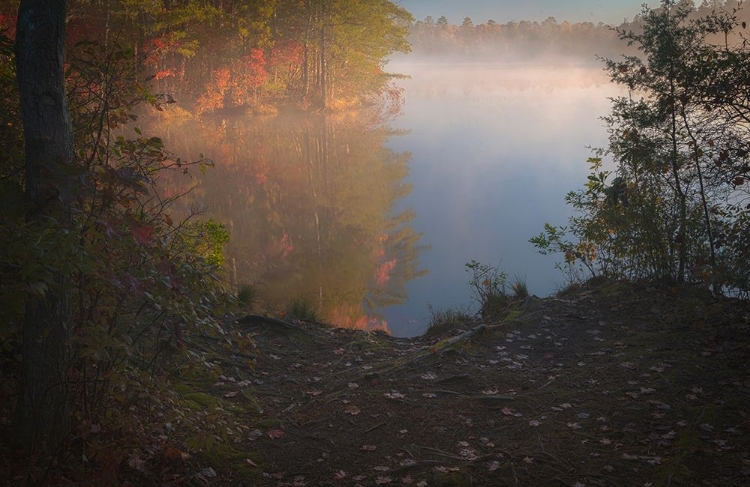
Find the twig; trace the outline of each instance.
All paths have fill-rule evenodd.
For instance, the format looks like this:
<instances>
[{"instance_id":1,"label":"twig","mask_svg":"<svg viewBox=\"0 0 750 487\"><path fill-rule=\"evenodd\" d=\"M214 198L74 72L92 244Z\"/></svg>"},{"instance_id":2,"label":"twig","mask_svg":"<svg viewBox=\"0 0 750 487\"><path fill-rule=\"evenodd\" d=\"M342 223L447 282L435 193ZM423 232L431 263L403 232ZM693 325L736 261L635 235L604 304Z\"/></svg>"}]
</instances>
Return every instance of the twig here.
<instances>
[{"instance_id":1,"label":"twig","mask_svg":"<svg viewBox=\"0 0 750 487\"><path fill-rule=\"evenodd\" d=\"M457 456L447 452L445 452L441 450L430 447L420 447L420 449L432 452L432 453L448 458L461 461L467 461L467 458Z\"/></svg>"},{"instance_id":2,"label":"twig","mask_svg":"<svg viewBox=\"0 0 750 487\"><path fill-rule=\"evenodd\" d=\"M380 423L375 425L367 429L366 429L364 433L368 433L388 424L386 422L382 422Z\"/></svg>"}]
</instances>

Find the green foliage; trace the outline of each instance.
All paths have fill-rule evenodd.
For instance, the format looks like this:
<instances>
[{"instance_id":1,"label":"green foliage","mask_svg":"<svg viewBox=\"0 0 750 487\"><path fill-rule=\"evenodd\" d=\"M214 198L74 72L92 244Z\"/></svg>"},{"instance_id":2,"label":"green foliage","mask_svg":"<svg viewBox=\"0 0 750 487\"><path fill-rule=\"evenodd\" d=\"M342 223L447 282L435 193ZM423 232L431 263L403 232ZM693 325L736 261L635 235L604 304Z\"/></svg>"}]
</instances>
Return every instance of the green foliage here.
<instances>
[{"instance_id":1,"label":"green foliage","mask_svg":"<svg viewBox=\"0 0 750 487\"><path fill-rule=\"evenodd\" d=\"M430 314L430 318L427 329L424 334L426 337L440 336L451 333L466 327L474 320L474 316L465 310L452 308L444 309L434 309L431 304L428 304L428 310Z\"/></svg>"},{"instance_id":2,"label":"green foliage","mask_svg":"<svg viewBox=\"0 0 750 487\"><path fill-rule=\"evenodd\" d=\"M642 28L637 31L619 31L620 38L639 48L642 56L624 56L620 61L604 60L613 82L627 86L630 95L614 99L611 114L605 118L610 132L609 147L590 160L591 172L583 190L570 193L565 200L578 212L563 229L546 225L544 232L530 241L543 253L560 252L565 256L565 269L569 277L594 276L633 279L645 278L675 282L697 282L719 291L742 294L750 291L747 236L750 160L750 139L740 120L750 115L744 82L736 74L750 71L750 51L738 35L742 28L737 9L720 9L699 17L690 3L663 0L659 9L644 8L641 16ZM612 156L615 170L603 170L602 155Z\"/></svg>"},{"instance_id":3,"label":"green foliage","mask_svg":"<svg viewBox=\"0 0 750 487\"><path fill-rule=\"evenodd\" d=\"M9 117L0 129L0 136L9 149L0 169L0 186L7 209L0 218L0 300L0 338L6 351L17 349L22 335L23 302L27 296L42 296L54 287L56 272L70 275L74 321L71 337L72 362L69 374L77 432L70 445L80 446L89 458L120 458L133 452L145 455L154 448L153 421L172 412L175 404L164 366L179 361L182 374L192 367L205 376L203 355L188 348L193 337L203 335L221 337L220 345L231 346L243 337L225 328L213 317L221 314L230 301L218 272L223 261L223 246L230 238L223 225L212 221L173 221L169 208L181 195L166 195L158 183L164 173L174 172L188 179L191 168L212 165L209 160L184 161L167 151L161 138L143 135L137 127L132 129L133 138L125 137L125 126L137 118L132 111L144 101L157 108L159 98L148 93L145 83L138 81L135 53L118 45L105 50L97 42L81 42L68 54L67 82L69 103L75 135L75 176L78 183L72 207L72 224L64 227L52 215L32 225L25 219L27 208L23 198L22 153L13 150L21 139L13 85L0 71L0 92L7 110L0 117ZM109 483L87 469L87 482ZM90 433L106 424L106 431L95 437ZM186 412L181 419L187 424L191 418ZM0 41L0 57L6 54ZM101 467L94 459L90 466Z\"/></svg>"},{"instance_id":4,"label":"green foliage","mask_svg":"<svg viewBox=\"0 0 750 487\"><path fill-rule=\"evenodd\" d=\"M202 256L205 260L206 264L215 268L219 268L225 263L224 250L224 244L228 243L230 239L229 233L226 229L225 225L210 219L205 221L189 222L184 227L186 235L189 240L189 245L193 247L196 254Z\"/></svg>"}]
</instances>

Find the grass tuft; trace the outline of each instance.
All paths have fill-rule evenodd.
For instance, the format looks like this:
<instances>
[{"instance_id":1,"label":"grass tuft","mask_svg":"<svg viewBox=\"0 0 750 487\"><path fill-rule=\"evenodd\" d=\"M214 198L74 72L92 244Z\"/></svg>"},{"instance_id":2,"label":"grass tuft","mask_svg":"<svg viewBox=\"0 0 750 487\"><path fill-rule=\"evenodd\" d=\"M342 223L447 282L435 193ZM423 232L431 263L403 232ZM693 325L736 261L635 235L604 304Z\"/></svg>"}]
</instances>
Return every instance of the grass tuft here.
<instances>
[{"instance_id":1,"label":"grass tuft","mask_svg":"<svg viewBox=\"0 0 750 487\"><path fill-rule=\"evenodd\" d=\"M250 284L244 284L239 287L237 294L237 299L241 307L248 312L254 309L259 299L259 293L257 289L254 285Z\"/></svg>"},{"instance_id":2,"label":"grass tuft","mask_svg":"<svg viewBox=\"0 0 750 487\"><path fill-rule=\"evenodd\" d=\"M289 319L295 319L305 321L317 322L321 321L321 317L315 306L308 300L302 297L297 297L290 300L287 306L285 317Z\"/></svg>"},{"instance_id":3,"label":"grass tuft","mask_svg":"<svg viewBox=\"0 0 750 487\"><path fill-rule=\"evenodd\" d=\"M462 328L471 323L474 319L473 315L463 309L457 309L451 308L435 310L430 303L428 309L431 316L427 329L424 335L429 337L432 336L441 336L455 331Z\"/></svg>"}]
</instances>

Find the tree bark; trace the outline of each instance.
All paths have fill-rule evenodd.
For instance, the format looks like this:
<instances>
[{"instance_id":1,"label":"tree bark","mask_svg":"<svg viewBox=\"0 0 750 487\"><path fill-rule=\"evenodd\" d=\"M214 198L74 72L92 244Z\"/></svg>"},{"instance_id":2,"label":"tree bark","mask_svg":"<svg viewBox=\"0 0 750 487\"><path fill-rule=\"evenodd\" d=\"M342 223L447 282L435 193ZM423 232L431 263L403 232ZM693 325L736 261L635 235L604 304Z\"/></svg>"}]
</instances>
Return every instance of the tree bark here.
<instances>
[{"instance_id":1,"label":"tree bark","mask_svg":"<svg viewBox=\"0 0 750 487\"><path fill-rule=\"evenodd\" d=\"M16 40L17 75L25 140L26 174L26 193L29 207L27 218L33 229L53 222L63 232L70 228L73 173L73 135L64 88L63 57L67 0L22 0L19 7ZM70 431L69 392L66 383L69 355L68 338L72 323L69 274L60 264L44 296L31 294L26 298L22 349L23 367L18 401L13 427L13 441L18 448L27 451L58 448ZM60 260L59 255L49 257Z\"/></svg>"}]
</instances>

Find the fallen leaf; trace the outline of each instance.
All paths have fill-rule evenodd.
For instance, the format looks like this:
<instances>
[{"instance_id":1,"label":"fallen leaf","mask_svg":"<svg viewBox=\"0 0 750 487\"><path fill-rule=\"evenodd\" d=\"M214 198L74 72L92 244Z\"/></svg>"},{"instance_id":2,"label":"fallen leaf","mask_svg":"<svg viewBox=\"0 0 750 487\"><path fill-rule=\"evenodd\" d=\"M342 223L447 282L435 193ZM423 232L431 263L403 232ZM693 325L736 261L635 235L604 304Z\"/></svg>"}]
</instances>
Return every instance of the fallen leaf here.
<instances>
[{"instance_id":1,"label":"fallen leaf","mask_svg":"<svg viewBox=\"0 0 750 487\"><path fill-rule=\"evenodd\" d=\"M183 453L179 449L175 448L167 447L164 451L164 457L168 460L172 462L176 462L184 460Z\"/></svg>"},{"instance_id":2,"label":"fallen leaf","mask_svg":"<svg viewBox=\"0 0 750 487\"><path fill-rule=\"evenodd\" d=\"M378 448L374 445L362 445L360 448L361 451L374 451Z\"/></svg>"},{"instance_id":3,"label":"fallen leaf","mask_svg":"<svg viewBox=\"0 0 750 487\"><path fill-rule=\"evenodd\" d=\"M284 436L285 432L281 430L271 430L267 432L268 437L272 439L276 439L280 438Z\"/></svg>"},{"instance_id":4,"label":"fallen leaf","mask_svg":"<svg viewBox=\"0 0 750 487\"><path fill-rule=\"evenodd\" d=\"M341 480L346 478L347 476L347 474L342 470L338 470L338 471L334 473L333 478L335 480Z\"/></svg>"},{"instance_id":5,"label":"fallen leaf","mask_svg":"<svg viewBox=\"0 0 750 487\"><path fill-rule=\"evenodd\" d=\"M391 393L387 393L383 395L386 397L392 399L402 399L406 397L405 395L396 391L392 391Z\"/></svg>"},{"instance_id":6,"label":"fallen leaf","mask_svg":"<svg viewBox=\"0 0 750 487\"><path fill-rule=\"evenodd\" d=\"M226 398L231 398L237 396L239 393L239 391L231 391L224 394L225 399Z\"/></svg>"},{"instance_id":7,"label":"fallen leaf","mask_svg":"<svg viewBox=\"0 0 750 487\"><path fill-rule=\"evenodd\" d=\"M351 415L357 415L360 413L360 409L356 406L354 405L350 405L345 408L344 412Z\"/></svg>"}]
</instances>

